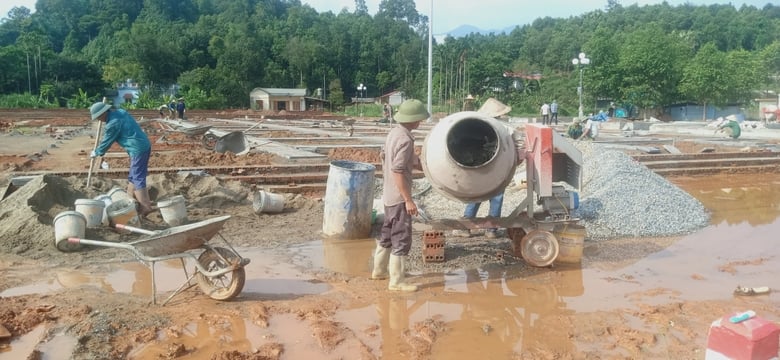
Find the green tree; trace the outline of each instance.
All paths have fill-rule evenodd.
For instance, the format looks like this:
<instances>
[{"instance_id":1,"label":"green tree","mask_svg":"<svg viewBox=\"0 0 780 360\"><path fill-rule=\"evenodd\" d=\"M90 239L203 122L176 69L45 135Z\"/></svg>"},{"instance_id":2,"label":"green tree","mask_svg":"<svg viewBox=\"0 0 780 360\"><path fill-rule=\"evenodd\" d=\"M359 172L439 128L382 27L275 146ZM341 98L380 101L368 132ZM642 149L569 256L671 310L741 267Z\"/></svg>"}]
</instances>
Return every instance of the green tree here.
<instances>
[{"instance_id":1,"label":"green tree","mask_svg":"<svg viewBox=\"0 0 780 360\"><path fill-rule=\"evenodd\" d=\"M705 109L707 104L711 103L718 105L722 105L726 103L728 99L728 89L729 85L727 75L723 68L726 64L726 59L723 53L718 50L715 44L711 42L703 46L689 63L683 68L683 77L680 83L680 92L687 98L702 103ZM706 120L706 110L703 110L702 115L702 120Z\"/></svg>"},{"instance_id":2,"label":"green tree","mask_svg":"<svg viewBox=\"0 0 780 360\"><path fill-rule=\"evenodd\" d=\"M681 80L684 61L688 55L689 47L678 37L664 33L657 24L649 24L628 35L619 50L617 65L619 76L617 85L622 99L632 99L635 104L645 109L657 107L674 102L678 97L678 84ZM593 68L600 65L592 63Z\"/></svg>"}]
</instances>

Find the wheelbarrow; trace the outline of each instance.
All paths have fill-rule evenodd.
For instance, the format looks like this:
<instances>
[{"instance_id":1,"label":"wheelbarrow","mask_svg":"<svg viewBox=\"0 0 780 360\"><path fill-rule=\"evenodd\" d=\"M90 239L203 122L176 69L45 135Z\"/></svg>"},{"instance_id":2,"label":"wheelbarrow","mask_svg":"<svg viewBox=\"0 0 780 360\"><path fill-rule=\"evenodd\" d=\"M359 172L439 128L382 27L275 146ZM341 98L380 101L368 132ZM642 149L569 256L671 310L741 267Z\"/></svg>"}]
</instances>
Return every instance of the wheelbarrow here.
<instances>
[{"instance_id":1,"label":"wheelbarrow","mask_svg":"<svg viewBox=\"0 0 780 360\"><path fill-rule=\"evenodd\" d=\"M208 150L213 150L219 153L231 152L235 154L239 154L244 152L249 148L247 138L246 140L245 134L256 127L260 126L261 122L259 122L244 130L230 132L220 137L211 132L208 133L203 136L202 145Z\"/></svg>"},{"instance_id":2,"label":"wheelbarrow","mask_svg":"<svg viewBox=\"0 0 780 360\"><path fill-rule=\"evenodd\" d=\"M166 304L176 295L196 285L208 296L216 300L230 300L242 291L245 281L244 267L251 261L246 258L242 258L219 232L230 216L228 215L158 231L151 231L126 225L116 224L116 228L145 235L142 239L126 243L121 243L75 238L67 239L71 243L124 249L129 251L140 261L150 267L152 275L152 303L156 304L155 262L180 258L186 281L161 304ZM206 244L215 234L219 236L227 247L213 246ZM187 272L185 258L195 259L195 271L191 274Z\"/></svg>"},{"instance_id":3,"label":"wheelbarrow","mask_svg":"<svg viewBox=\"0 0 780 360\"><path fill-rule=\"evenodd\" d=\"M219 153L231 152L237 154L244 152L247 148L247 142L243 131L234 131L220 137L212 133L205 134L202 141L202 145L208 150L213 150Z\"/></svg>"},{"instance_id":4,"label":"wheelbarrow","mask_svg":"<svg viewBox=\"0 0 780 360\"><path fill-rule=\"evenodd\" d=\"M202 143L206 141L206 133L213 127L210 125L203 125L190 127L180 126L175 126L175 127L165 124L159 123L161 128L166 132L157 140L157 143L167 142L166 136L170 133L175 132L181 133L194 142L200 137Z\"/></svg>"}]
</instances>

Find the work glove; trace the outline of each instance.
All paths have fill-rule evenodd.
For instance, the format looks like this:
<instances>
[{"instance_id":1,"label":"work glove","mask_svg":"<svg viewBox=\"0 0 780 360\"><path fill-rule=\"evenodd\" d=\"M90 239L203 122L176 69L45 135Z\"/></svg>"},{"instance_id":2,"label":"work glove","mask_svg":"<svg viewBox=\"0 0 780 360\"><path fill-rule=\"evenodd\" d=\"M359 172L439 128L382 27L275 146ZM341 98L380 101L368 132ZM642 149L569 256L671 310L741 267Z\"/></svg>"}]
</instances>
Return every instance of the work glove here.
<instances>
[{"instance_id":1,"label":"work glove","mask_svg":"<svg viewBox=\"0 0 780 360\"><path fill-rule=\"evenodd\" d=\"M101 165L101 169L106 170L110 169L109 168L109 164L105 161L102 161Z\"/></svg>"},{"instance_id":2,"label":"work glove","mask_svg":"<svg viewBox=\"0 0 780 360\"><path fill-rule=\"evenodd\" d=\"M95 150L92 150L90 154L90 158L96 158L98 156Z\"/></svg>"}]
</instances>

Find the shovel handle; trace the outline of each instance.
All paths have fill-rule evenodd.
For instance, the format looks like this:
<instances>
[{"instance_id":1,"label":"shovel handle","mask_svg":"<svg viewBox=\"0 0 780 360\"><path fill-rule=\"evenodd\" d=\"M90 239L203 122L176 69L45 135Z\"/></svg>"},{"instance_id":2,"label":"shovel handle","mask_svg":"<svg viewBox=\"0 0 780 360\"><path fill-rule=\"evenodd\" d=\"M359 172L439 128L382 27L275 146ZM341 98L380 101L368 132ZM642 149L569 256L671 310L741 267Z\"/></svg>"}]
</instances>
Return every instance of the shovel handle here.
<instances>
[{"instance_id":1,"label":"shovel handle","mask_svg":"<svg viewBox=\"0 0 780 360\"><path fill-rule=\"evenodd\" d=\"M95 151L100 141L102 129L102 123L103 122L98 119L98 125L97 134L95 138L95 143L92 151ZM91 176L94 168L95 158L91 158L87 181L86 186L89 187L91 183Z\"/></svg>"}]
</instances>

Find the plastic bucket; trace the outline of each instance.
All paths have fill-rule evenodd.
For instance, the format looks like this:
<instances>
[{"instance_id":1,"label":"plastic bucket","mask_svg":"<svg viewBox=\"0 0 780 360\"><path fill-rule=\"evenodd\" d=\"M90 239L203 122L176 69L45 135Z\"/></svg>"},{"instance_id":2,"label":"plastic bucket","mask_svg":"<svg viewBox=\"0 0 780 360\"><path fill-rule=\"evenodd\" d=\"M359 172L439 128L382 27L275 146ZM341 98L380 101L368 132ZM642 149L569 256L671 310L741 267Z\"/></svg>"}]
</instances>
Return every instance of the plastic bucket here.
<instances>
[{"instance_id":1,"label":"plastic bucket","mask_svg":"<svg viewBox=\"0 0 780 360\"><path fill-rule=\"evenodd\" d=\"M581 262L584 244L584 240L586 236L586 230L584 226L573 224L567 224L565 225L558 225L552 232L559 244L559 253L556 259L556 262L561 263L567 263L576 264Z\"/></svg>"},{"instance_id":2,"label":"plastic bucket","mask_svg":"<svg viewBox=\"0 0 780 360\"><path fill-rule=\"evenodd\" d=\"M118 200L125 199L130 199L130 198L125 190L118 187L114 187L106 194L111 198L112 202L117 202Z\"/></svg>"},{"instance_id":3,"label":"plastic bucket","mask_svg":"<svg viewBox=\"0 0 780 360\"><path fill-rule=\"evenodd\" d=\"M103 215L105 207L105 203L101 200L85 199L77 199L75 202L75 210L83 215L86 219L86 224L87 228L94 228L102 226Z\"/></svg>"},{"instance_id":4,"label":"plastic bucket","mask_svg":"<svg viewBox=\"0 0 780 360\"><path fill-rule=\"evenodd\" d=\"M114 224L120 224L132 226L136 226L139 222L136 209L135 202L129 199L122 199L113 202L106 210L110 222ZM128 231L120 230L116 231L125 233Z\"/></svg>"},{"instance_id":5,"label":"plastic bucket","mask_svg":"<svg viewBox=\"0 0 780 360\"><path fill-rule=\"evenodd\" d=\"M113 202L110 196L106 194L101 194L103 195L98 195L93 199L101 201L105 204L104 205L103 213L101 222L102 222L104 226L108 226L109 224L108 216L106 210L108 207Z\"/></svg>"},{"instance_id":6,"label":"plastic bucket","mask_svg":"<svg viewBox=\"0 0 780 360\"><path fill-rule=\"evenodd\" d=\"M278 213L283 211L285 204L283 195L263 191L259 191L255 193L253 201L253 209L256 214L267 213Z\"/></svg>"},{"instance_id":7,"label":"plastic bucket","mask_svg":"<svg viewBox=\"0 0 780 360\"><path fill-rule=\"evenodd\" d=\"M83 238L85 234L87 222L86 218L82 213L75 211L65 211L56 215L53 221L55 233L55 245L58 250L65 252L75 251L82 246L79 244L74 244L67 242L68 238L72 237Z\"/></svg>"},{"instance_id":8,"label":"plastic bucket","mask_svg":"<svg viewBox=\"0 0 780 360\"><path fill-rule=\"evenodd\" d=\"M181 195L177 195L167 199L156 202L163 219L168 225L175 226L184 225L187 221L187 211L185 198Z\"/></svg>"},{"instance_id":9,"label":"plastic bucket","mask_svg":"<svg viewBox=\"0 0 780 360\"><path fill-rule=\"evenodd\" d=\"M371 218L373 206L375 177L375 166L365 163L339 160L331 162L328 177L324 199L324 209L323 230L324 236L340 239L361 239L366 238L370 235L371 227Z\"/></svg>"}]
</instances>

